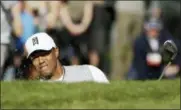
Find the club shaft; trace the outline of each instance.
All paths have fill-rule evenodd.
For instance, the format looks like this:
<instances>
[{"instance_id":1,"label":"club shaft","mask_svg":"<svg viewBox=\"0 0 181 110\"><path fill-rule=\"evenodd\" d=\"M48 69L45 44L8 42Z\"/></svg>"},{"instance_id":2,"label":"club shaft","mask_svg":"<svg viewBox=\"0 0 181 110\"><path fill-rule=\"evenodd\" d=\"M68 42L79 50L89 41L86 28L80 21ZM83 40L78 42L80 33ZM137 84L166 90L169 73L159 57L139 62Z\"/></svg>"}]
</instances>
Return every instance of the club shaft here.
<instances>
[{"instance_id":1,"label":"club shaft","mask_svg":"<svg viewBox=\"0 0 181 110\"><path fill-rule=\"evenodd\" d=\"M160 81L163 77L166 70L171 64L171 60L164 68L158 80Z\"/></svg>"}]
</instances>

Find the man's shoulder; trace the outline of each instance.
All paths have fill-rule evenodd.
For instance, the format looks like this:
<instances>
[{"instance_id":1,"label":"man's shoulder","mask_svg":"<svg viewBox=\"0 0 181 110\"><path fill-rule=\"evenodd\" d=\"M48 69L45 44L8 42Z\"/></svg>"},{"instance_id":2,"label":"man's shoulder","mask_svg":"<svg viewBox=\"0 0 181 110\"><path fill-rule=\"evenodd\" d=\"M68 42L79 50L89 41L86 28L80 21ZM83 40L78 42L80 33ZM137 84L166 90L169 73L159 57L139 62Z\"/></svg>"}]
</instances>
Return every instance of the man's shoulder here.
<instances>
[{"instance_id":1,"label":"man's shoulder","mask_svg":"<svg viewBox=\"0 0 181 110\"><path fill-rule=\"evenodd\" d=\"M95 69L99 69L97 67L90 65L72 65L68 66L64 66L65 70L71 72L69 73L74 73L79 72L81 74L82 73L86 73L84 72L89 73L91 74L93 72L90 70Z\"/></svg>"},{"instance_id":2,"label":"man's shoulder","mask_svg":"<svg viewBox=\"0 0 181 110\"><path fill-rule=\"evenodd\" d=\"M91 65L73 65L69 66L64 66L65 70L66 72L67 70L67 74L75 74L73 75L78 74L82 76L82 77L84 76L88 77L88 76L93 78L94 81L99 82L108 82L108 81L105 75L98 67Z\"/></svg>"},{"instance_id":3,"label":"man's shoulder","mask_svg":"<svg viewBox=\"0 0 181 110\"><path fill-rule=\"evenodd\" d=\"M67 65L69 66L65 65L64 68L70 70L75 70L88 69L88 65Z\"/></svg>"},{"instance_id":4,"label":"man's shoulder","mask_svg":"<svg viewBox=\"0 0 181 110\"><path fill-rule=\"evenodd\" d=\"M64 67L71 68L78 68L83 67L81 68L89 67L93 67L98 68L95 66L87 64L82 64L84 65L64 65Z\"/></svg>"},{"instance_id":5,"label":"man's shoulder","mask_svg":"<svg viewBox=\"0 0 181 110\"><path fill-rule=\"evenodd\" d=\"M73 65L69 66L63 66L65 71L63 72L65 73L64 80L66 82L74 82L89 81L93 81L94 79L92 76L92 74L87 65Z\"/></svg>"},{"instance_id":6,"label":"man's shoulder","mask_svg":"<svg viewBox=\"0 0 181 110\"><path fill-rule=\"evenodd\" d=\"M64 66L66 69L81 70L79 71L83 70L87 70L91 72L94 71L101 71L102 72L98 67L91 65L86 64L82 65L76 65Z\"/></svg>"}]
</instances>

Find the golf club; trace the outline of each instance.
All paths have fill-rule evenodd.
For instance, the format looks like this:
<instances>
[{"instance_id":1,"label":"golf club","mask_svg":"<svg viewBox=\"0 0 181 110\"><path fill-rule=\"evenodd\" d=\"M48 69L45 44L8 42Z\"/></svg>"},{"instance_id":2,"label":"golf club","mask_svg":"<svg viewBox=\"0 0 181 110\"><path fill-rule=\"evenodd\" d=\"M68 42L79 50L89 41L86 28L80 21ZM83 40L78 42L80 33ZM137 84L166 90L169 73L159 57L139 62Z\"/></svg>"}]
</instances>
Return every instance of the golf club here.
<instances>
[{"instance_id":1,"label":"golf club","mask_svg":"<svg viewBox=\"0 0 181 110\"><path fill-rule=\"evenodd\" d=\"M175 58L177 54L178 50L175 43L171 40L166 40L168 41L165 41L162 47L161 51L162 57L164 62L168 64L164 67L164 68L158 80L161 80L162 79L164 74L166 70L171 64L172 62Z\"/></svg>"}]
</instances>

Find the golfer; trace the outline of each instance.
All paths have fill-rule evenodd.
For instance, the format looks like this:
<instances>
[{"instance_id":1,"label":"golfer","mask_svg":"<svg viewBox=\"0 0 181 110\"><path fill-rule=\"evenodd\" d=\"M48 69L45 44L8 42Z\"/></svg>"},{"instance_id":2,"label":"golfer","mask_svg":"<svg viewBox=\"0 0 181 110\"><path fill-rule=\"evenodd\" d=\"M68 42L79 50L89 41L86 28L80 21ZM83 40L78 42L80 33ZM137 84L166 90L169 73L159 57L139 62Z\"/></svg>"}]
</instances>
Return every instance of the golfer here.
<instances>
[{"instance_id":1,"label":"golfer","mask_svg":"<svg viewBox=\"0 0 181 110\"><path fill-rule=\"evenodd\" d=\"M77 65L67 66L63 66L59 60L59 54L60 56L59 50L54 41L48 34L41 32L42 33L37 33L28 38L25 44L25 48L27 53L27 58L29 58L32 62L32 66L33 66L35 71L37 72L40 79L40 80L44 81L49 80L47 81L52 81L71 82L78 82L89 81L105 83L109 83L109 82L105 75L101 70L94 66L90 65Z\"/></svg>"}]
</instances>

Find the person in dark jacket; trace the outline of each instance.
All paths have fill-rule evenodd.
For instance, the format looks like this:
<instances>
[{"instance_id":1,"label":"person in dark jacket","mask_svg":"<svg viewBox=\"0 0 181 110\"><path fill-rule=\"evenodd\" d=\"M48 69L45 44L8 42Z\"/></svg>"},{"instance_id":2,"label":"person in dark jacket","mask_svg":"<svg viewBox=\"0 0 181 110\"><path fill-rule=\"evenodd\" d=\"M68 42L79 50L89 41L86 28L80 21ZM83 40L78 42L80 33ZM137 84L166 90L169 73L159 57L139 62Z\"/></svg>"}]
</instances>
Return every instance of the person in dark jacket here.
<instances>
[{"instance_id":1,"label":"person in dark jacket","mask_svg":"<svg viewBox=\"0 0 181 110\"><path fill-rule=\"evenodd\" d=\"M162 23L155 19L151 19L150 21L146 23L145 28L145 33L144 31L142 35L135 40L133 48L133 52L134 56L130 70L128 73L128 79L146 80L151 79L158 79L161 74L162 70L163 72L164 65L163 60L161 55L160 50L161 47L166 40L173 40L175 43L175 41L169 32L163 28L162 27ZM176 60L180 58L176 57L178 58L174 61L172 66L169 66L171 67L167 69L164 76L168 78L170 78L175 77L179 70L178 61Z\"/></svg>"}]
</instances>

